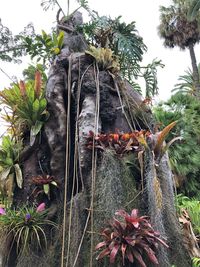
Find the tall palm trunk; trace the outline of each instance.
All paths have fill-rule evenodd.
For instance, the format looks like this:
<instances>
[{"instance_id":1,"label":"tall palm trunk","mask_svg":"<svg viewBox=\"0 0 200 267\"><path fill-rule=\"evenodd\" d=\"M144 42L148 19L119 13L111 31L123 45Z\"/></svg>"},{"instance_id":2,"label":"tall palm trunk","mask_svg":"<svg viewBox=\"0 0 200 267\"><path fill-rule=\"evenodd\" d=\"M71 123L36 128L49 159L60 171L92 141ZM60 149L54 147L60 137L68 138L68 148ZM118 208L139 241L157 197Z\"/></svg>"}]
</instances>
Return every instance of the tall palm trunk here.
<instances>
[{"instance_id":1,"label":"tall palm trunk","mask_svg":"<svg viewBox=\"0 0 200 267\"><path fill-rule=\"evenodd\" d=\"M196 58L194 50L194 45L192 44L190 44L189 47L190 54L192 66L193 75L195 90L196 88L196 95L200 96L200 80L198 68L196 60Z\"/></svg>"}]
</instances>

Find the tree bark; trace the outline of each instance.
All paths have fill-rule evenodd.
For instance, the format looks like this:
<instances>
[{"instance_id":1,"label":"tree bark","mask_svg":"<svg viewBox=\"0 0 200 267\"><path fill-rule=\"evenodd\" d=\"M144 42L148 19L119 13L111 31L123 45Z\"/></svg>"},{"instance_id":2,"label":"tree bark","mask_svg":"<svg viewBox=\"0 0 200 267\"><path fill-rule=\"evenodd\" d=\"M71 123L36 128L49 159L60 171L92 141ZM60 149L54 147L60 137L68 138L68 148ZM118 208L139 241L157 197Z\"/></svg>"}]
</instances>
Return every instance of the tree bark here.
<instances>
[{"instance_id":1,"label":"tree bark","mask_svg":"<svg viewBox=\"0 0 200 267\"><path fill-rule=\"evenodd\" d=\"M200 97L200 79L199 72L196 60L196 58L194 50L194 45L192 44L189 45L189 49L191 60L193 73L194 85L196 90L195 95L196 93L196 96Z\"/></svg>"}]
</instances>

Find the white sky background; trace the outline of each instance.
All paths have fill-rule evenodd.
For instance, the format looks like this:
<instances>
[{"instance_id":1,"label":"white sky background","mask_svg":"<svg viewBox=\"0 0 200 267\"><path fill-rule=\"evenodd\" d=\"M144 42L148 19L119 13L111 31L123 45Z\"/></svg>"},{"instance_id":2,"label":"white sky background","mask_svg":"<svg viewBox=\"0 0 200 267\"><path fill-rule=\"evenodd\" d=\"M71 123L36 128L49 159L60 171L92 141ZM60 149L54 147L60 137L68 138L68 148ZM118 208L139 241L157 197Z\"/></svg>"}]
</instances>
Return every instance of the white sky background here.
<instances>
[{"instance_id":1,"label":"white sky background","mask_svg":"<svg viewBox=\"0 0 200 267\"><path fill-rule=\"evenodd\" d=\"M88 0L90 8L96 11L101 15L109 15L114 18L120 15L122 16L121 21L129 22L136 21L136 27L139 33L143 37L144 43L148 46L148 51L144 56L144 65L150 63L155 58L161 59L165 66L165 68L158 70L158 83L160 91L159 98L157 99L165 100L168 98L173 87L177 82L178 76L183 74L186 69L191 66L189 54L189 51L181 52L178 48L168 49L163 47L163 41L158 37L157 28L159 24L159 6L162 5L167 6L171 4L170 0L105 0ZM55 25L56 9L53 11L49 10L45 12L40 5L41 0L0 0L0 17L2 20L3 25L8 26L11 31L15 34L19 33L29 22L33 22L35 28L38 33L40 33L43 28L46 32L50 32L51 27ZM30 62L28 59L24 59L24 63L19 65L17 64L0 62L0 67L10 76L16 76L18 79L22 78L22 70L27 67ZM4 74L0 72L0 90L9 86L10 81ZM59 0L59 2L67 14L67 0ZM76 0L70 0L70 11L73 11L77 5ZM197 52L200 48L198 45L196 48L197 62L199 62L198 53ZM2 125L0 128L0 133L1 131Z\"/></svg>"}]
</instances>

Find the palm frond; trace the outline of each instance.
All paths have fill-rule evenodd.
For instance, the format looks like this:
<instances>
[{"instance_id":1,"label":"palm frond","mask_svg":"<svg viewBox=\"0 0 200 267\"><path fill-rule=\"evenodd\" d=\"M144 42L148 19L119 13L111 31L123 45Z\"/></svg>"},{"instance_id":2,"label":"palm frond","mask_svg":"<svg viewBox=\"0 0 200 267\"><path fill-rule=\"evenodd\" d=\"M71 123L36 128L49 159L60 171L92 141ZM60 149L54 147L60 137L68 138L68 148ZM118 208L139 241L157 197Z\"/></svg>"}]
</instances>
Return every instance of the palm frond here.
<instances>
[{"instance_id":1,"label":"palm frond","mask_svg":"<svg viewBox=\"0 0 200 267\"><path fill-rule=\"evenodd\" d=\"M194 20L199 12L200 8L200 0L192 0L194 1L190 1L190 6L187 16L188 14L188 18L190 21Z\"/></svg>"},{"instance_id":2,"label":"palm frond","mask_svg":"<svg viewBox=\"0 0 200 267\"><path fill-rule=\"evenodd\" d=\"M184 75L181 75L178 79L180 82L176 84L174 90L173 88L172 92L180 92L188 94L195 95L196 90L195 85L195 83L192 70L189 67L188 70L186 70ZM199 74L200 72L200 65L199 63L198 68Z\"/></svg>"}]
</instances>

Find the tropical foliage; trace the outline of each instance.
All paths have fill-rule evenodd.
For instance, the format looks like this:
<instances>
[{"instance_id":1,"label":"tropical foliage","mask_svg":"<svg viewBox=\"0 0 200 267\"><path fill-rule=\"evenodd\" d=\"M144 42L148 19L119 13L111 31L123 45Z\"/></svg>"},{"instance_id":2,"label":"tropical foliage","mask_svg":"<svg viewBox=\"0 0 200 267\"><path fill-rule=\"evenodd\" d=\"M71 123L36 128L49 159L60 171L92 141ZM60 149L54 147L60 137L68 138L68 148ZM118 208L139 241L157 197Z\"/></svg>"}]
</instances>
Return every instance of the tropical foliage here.
<instances>
[{"instance_id":1,"label":"tropical foliage","mask_svg":"<svg viewBox=\"0 0 200 267\"><path fill-rule=\"evenodd\" d=\"M196 92L195 83L192 70L189 67L188 70L186 70L184 75L181 75L178 79L179 83L176 84L174 90L173 88L172 92L180 92L184 94L186 93L195 96L196 94ZM200 74L200 63L198 66L198 71Z\"/></svg>"},{"instance_id":2,"label":"tropical foliage","mask_svg":"<svg viewBox=\"0 0 200 267\"><path fill-rule=\"evenodd\" d=\"M92 17L92 19L89 23L85 23L79 30L84 33L86 40L93 46L100 47L105 49L110 48L119 61L120 72L123 78L125 78L133 85L135 90L141 91L140 87L136 80L140 77L144 77L146 84L146 95L150 96L154 95L158 93L157 78L157 68L165 66L158 60L154 59L151 63L144 67L139 66L141 61L142 61L143 55L147 50L147 48L143 42L137 31L135 25L135 21L128 24L120 21L121 17L120 16L114 19L104 16L100 17L96 12Z\"/></svg>"},{"instance_id":3,"label":"tropical foliage","mask_svg":"<svg viewBox=\"0 0 200 267\"><path fill-rule=\"evenodd\" d=\"M105 134L99 134L95 135L91 130L87 139L87 146L90 150L94 147L103 151L107 148L113 149L117 154L121 154L127 153L131 151L136 152L142 151L148 148L148 140L153 138L153 134L149 131L145 130L136 131L127 133L118 133L120 132ZM163 144L167 136L176 124L176 122L173 122L168 125L161 131L157 135L157 139L152 148L154 152L156 158L162 158L163 154L173 142L173 139L166 145Z\"/></svg>"},{"instance_id":4,"label":"tropical foliage","mask_svg":"<svg viewBox=\"0 0 200 267\"><path fill-rule=\"evenodd\" d=\"M5 237L5 242L8 242L10 240L10 249L15 248L16 246L16 251L18 256L22 256L25 252L29 251L34 244L34 249L41 251L43 251L47 248L48 238L45 231L45 227L48 226L52 227L56 227L55 223L47 219L46 218L48 210L45 210L45 204L41 203L38 207L23 207L17 210L7 209L0 208L0 230L1 238Z\"/></svg>"},{"instance_id":5,"label":"tropical foliage","mask_svg":"<svg viewBox=\"0 0 200 267\"><path fill-rule=\"evenodd\" d=\"M21 61L18 59L25 55L30 55L32 59L36 57L38 63L41 59L44 65L52 61L55 56L60 53L60 49L62 48L64 36L64 32L60 31L59 34L52 32L52 34L47 34L43 29L41 34L36 34L34 27L31 23L24 28L24 31L16 35L12 34L8 27L4 26L0 19L0 47L1 45L0 54L0 60L12 62L11 61L17 63Z\"/></svg>"},{"instance_id":6,"label":"tropical foliage","mask_svg":"<svg viewBox=\"0 0 200 267\"><path fill-rule=\"evenodd\" d=\"M185 0L172 0L173 4L168 7L161 6L160 9L161 14L160 19L159 31L160 35L164 40L164 45L173 48L174 46L178 46L183 49L187 48L190 44L194 45L200 41L199 29L198 24L200 18L199 14L191 21L188 20L187 14L190 7L189 1Z\"/></svg>"},{"instance_id":7,"label":"tropical foliage","mask_svg":"<svg viewBox=\"0 0 200 267\"><path fill-rule=\"evenodd\" d=\"M30 131L30 143L32 146L34 142L37 135L40 131L45 121L47 120L48 116L46 109L47 102L44 96L44 88L42 82L40 71L36 71L35 76L35 81L30 80L26 82L20 81L20 84L13 84L11 88L5 89L0 92L1 103L7 106L9 110L4 118L8 122L12 125L19 137L21 132L28 130Z\"/></svg>"},{"instance_id":8,"label":"tropical foliage","mask_svg":"<svg viewBox=\"0 0 200 267\"><path fill-rule=\"evenodd\" d=\"M200 168L199 159L200 155L199 142L200 130L199 132L200 123L199 116L200 112L199 107L199 101L194 97L188 94L183 94L179 92L174 95L165 103L161 104L154 109L154 113L157 119L158 123L164 126L175 120L177 121L176 127L172 130L167 139L168 141L176 137L180 137L180 140L175 143L169 150L170 161L175 177L176 185L181 192L189 196L198 196L200 188L199 185L199 174Z\"/></svg>"},{"instance_id":9,"label":"tropical foliage","mask_svg":"<svg viewBox=\"0 0 200 267\"><path fill-rule=\"evenodd\" d=\"M164 40L164 46L172 48L176 46L182 49L188 48L190 52L194 82L195 88L199 94L200 88L200 81L198 69L196 62L196 58L194 50L194 45L200 42L200 29L199 25L200 21L200 14L197 12L195 16L191 21L188 17L188 13L191 7L192 1L184 0L173 0L173 4L168 7L161 6L160 9L161 16L160 17L159 34Z\"/></svg>"},{"instance_id":10,"label":"tropical foliage","mask_svg":"<svg viewBox=\"0 0 200 267\"><path fill-rule=\"evenodd\" d=\"M108 48L97 48L93 46L90 46L90 49L85 51L85 53L90 55L95 59L98 64L100 70L109 70L113 73L115 73L119 72L120 69L118 60L116 56L114 56L112 50Z\"/></svg>"},{"instance_id":11,"label":"tropical foliage","mask_svg":"<svg viewBox=\"0 0 200 267\"><path fill-rule=\"evenodd\" d=\"M168 247L164 241L160 239L160 235L152 229L152 227L147 217L138 215L138 210L133 209L130 215L123 210L120 210L115 213L115 215L122 217L122 220L118 220L114 217L107 228L105 228L101 234L104 239L105 240L96 245L96 249L103 249L103 251L98 255L97 260L99 260L105 257L109 257L110 263L118 262L124 266L126 263L131 262L131 263L136 262L142 267L146 267L145 255L147 260L155 264L159 264L156 255L156 251L158 247L158 243Z\"/></svg>"},{"instance_id":12,"label":"tropical foliage","mask_svg":"<svg viewBox=\"0 0 200 267\"><path fill-rule=\"evenodd\" d=\"M43 193L47 195L50 200L50 192L51 186L55 186L58 187L58 185L54 177L49 175L42 175L44 176L39 175L37 176L32 178L32 182L35 186L36 184L36 188L32 194L35 198L40 194L44 194Z\"/></svg>"},{"instance_id":13,"label":"tropical foliage","mask_svg":"<svg viewBox=\"0 0 200 267\"><path fill-rule=\"evenodd\" d=\"M53 58L60 53L60 51L63 45L64 36L64 32L60 31L58 35L54 32L52 34L48 34L43 30L42 29L42 34L37 34L33 37L26 36L23 40L23 45L26 52L26 53L30 55L32 59L36 57L38 62L42 60L44 65L48 62L52 62Z\"/></svg>"},{"instance_id":14,"label":"tropical foliage","mask_svg":"<svg viewBox=\"0 0 200 267\"><path fill-rule=\"evenodd\" d=\"M1 196L4 201L7 197L11 203L12 202L13 192L15 184L20 188L22 188L22 185L23 181L21 169L19 163L19 159L20 153L22 149L22 144L19 140L18 143L15 139L11 139L10 136L4 136L2 139L2 143L0 147L0 186Z\"/></svg>"},{"instance_id":15,"label":"tropical foliage","mask_svg":"<svg viewBox=\"0 0 200 267\"><path fill-rule=\"evenodd\" d=\"M191 199L181 194L177 196L177 208L180 215L182 210L186 210L190 217L194 232L196 236L199 236L200 234L200 222L199 218L200 210L200 201L195 199Z\"/></svg>"},{"instance_id":16,"label":"tropical foliage","mask_svg":"<svg viewBox=\"0 0 200 267\"><path fill-rule=\"evenodd\" d=\"M200 267L200 258L195 257L195 258L192 259L193 265L193 267Z\"/></svg>"}]
</instances>

